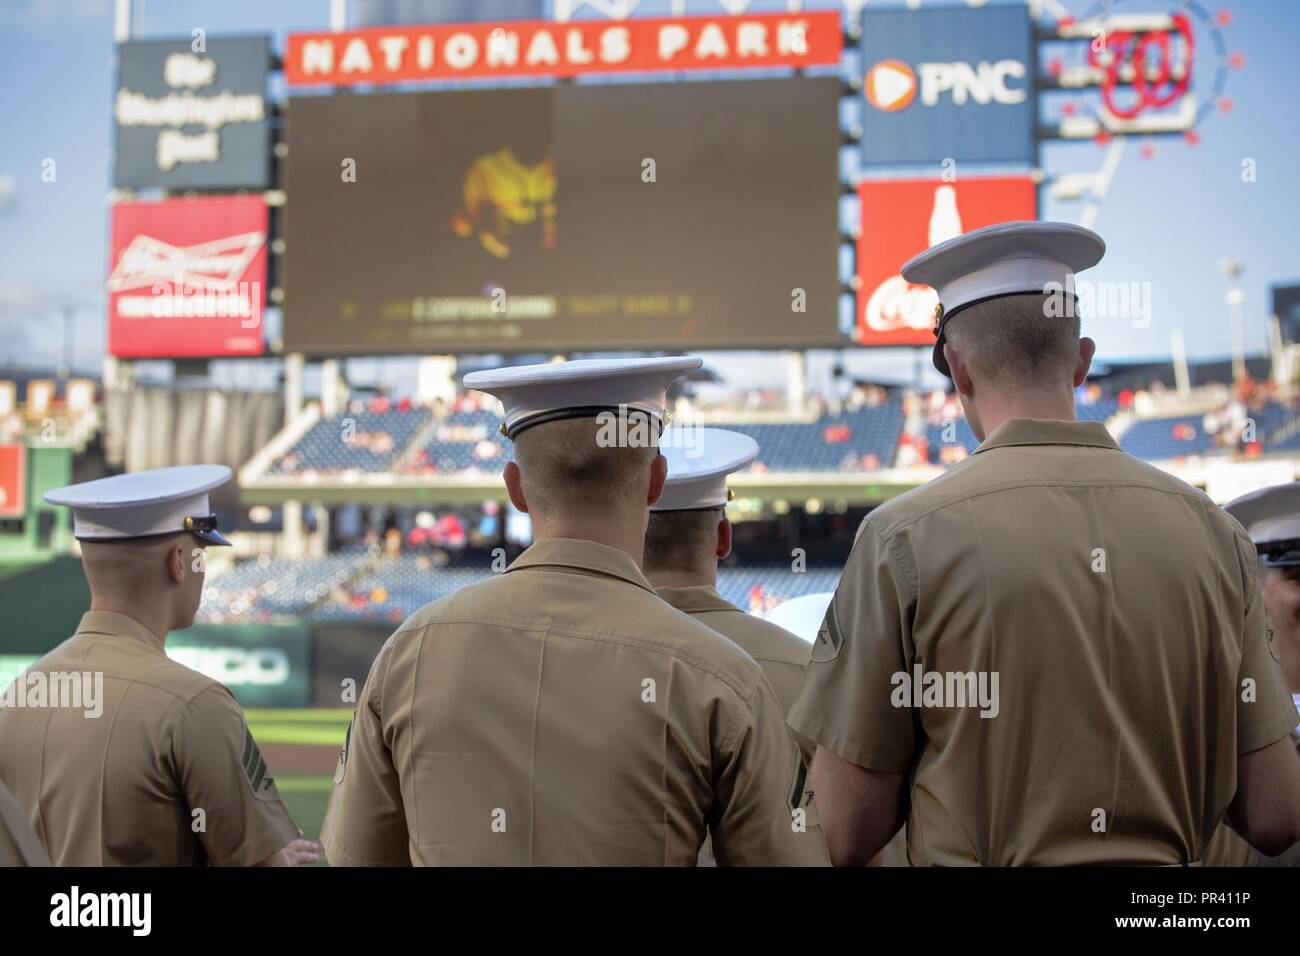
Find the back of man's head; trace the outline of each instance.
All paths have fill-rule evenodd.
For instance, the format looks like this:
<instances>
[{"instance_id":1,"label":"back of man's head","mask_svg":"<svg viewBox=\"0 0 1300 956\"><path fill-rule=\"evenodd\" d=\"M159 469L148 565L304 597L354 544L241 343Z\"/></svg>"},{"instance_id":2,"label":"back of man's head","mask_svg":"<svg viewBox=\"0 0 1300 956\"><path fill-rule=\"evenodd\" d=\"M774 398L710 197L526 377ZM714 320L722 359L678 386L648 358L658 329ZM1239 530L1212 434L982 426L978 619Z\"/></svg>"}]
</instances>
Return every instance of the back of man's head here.
<instances>
[{"instance_id":1,"label":"back of man's head","mask_svg":"<svg viewBox=\"0 0 1300 956\"><path fill-rule=\"evenodd\" d=\"M716 560L718 544L718 528L724 517L724 508L717 508L669 511L651 511L646 535L643 567L646 574L652 577L667 574L683 577L688 575L701 578L701 583L714 584L716 577Z\"/></svg>"},{"instance_id":2,"label":"back of man's head","mask_svg":"<svg viewBox=\"0 0 1300 956\"><path fill-rule=\"evenodd\" d=\"M82 561L94 606L123 612L140 620L147 617L169 630L187 627L191 624L201 599L204 578L202 550L188 532L148 539L131 539L116 541L85 541L81 543Z\"/></svg>"},{"instance_id":3,"label":"back of man's head","mask_svg":"<svg viewBox=\"0 0 1300 956\"><path fill-rule=\"evenodd\" d=\"M586 520L605 518L613 521L626 514L644 515L652 477L652 466L659 455L656 441L620 443L607 440L613 430L592 416L547 422L522 431L514 440L514 454L529 512L536 518L559 520L579 516Z\"/></svg>"},{"instance_id":4,"label":"back of man's head","mask_svg":"<svg viewBox=\"0 0 1300 956\"><path fill-rule=\"evenodd\" d=\"M1080 323L1073 299L1065 294L1027 293L994 298L965 307L945 326L945 335L949 345L961 358L975 384L1010 395L1072 387L1074 373L1079 361Z\"/></svg>"}]
</instances>

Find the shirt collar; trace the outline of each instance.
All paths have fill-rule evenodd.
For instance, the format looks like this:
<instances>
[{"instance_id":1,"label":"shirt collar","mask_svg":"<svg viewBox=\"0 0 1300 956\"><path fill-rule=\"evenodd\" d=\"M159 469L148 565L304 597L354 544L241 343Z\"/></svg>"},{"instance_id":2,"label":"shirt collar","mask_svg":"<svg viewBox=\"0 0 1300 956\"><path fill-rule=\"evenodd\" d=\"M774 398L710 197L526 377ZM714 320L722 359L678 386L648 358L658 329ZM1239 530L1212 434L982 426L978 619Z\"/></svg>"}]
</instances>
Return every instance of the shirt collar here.
<instances>
[{"instance_id":1,"label":"shirt collar","mask_svg":"<svg viewBox=\"0 0 1300 956\"><path fill-rule=\"evenodd\" d=\"M506 573L533 567L562 567L618 578L654 593L654 588L644 576L634 559L624 551L591 541L566 538L548 538L537 541L526 550L506 569Z\"/></svg>"},{"instance_id":2,"label":"shirt collar","mask_svg":"<svg viewBox=\"0 0 1300 956\"><path fill-rule=\"evenodd\" d=\"M681 587L663 587L657 589L658 595L671 606L686 613L710 611L736 611L740 609L722 597L715 587L706 585Z\"/></svg>"},{"instance_id":3,"label":"shirt collar","mask_svg":"<svg viewBox=\"0 0 1300 956\"><path fill-rule=\"evenodd\" d=\"M1103 423L1023 418L1007 420L991 433L975 450L976 454L998 447L1025 445L1066 445L1099 447L1118 450L1118 445Z\"/></svg>"},{"instance_id":4,"label":"shirt collar","mask_svg":"<svg viewBox=\"0 0 1300 956\"><path fill-rule=\"evenodd\" d=\"M165 654L163 641L147 627L125 614L119 612L91 610L84 613L75 635L100 635L135 640Z\"/></svg>"}]
</instances>

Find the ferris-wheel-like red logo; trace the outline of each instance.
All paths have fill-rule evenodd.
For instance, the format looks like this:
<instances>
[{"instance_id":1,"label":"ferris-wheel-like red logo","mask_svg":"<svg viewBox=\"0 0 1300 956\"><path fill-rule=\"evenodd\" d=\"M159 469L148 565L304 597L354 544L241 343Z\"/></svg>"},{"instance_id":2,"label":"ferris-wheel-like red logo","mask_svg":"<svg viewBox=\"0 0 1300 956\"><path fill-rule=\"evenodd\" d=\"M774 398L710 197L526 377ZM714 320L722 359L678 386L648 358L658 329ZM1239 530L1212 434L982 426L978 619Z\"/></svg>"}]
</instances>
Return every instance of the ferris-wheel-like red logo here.
<instances>
[{"instance_id":1,"label":"ferris-wheel-like red logo","mask_svg":"<svg viewBox=\"0 0 1300 956\"><path fill-rule=\"evenodd\" d=\"M1104 104L1111 114L1120 119L1133 119L1147 109L1161 109L1171 105L1188 92L1192 73L1194 45L1190 21L1184 13L1171 16L1174 29L1143 32L1117 31L1108 34L1101 49L1090 47L1088 57L1089 65L1106 73L1101 89ZM1123 75L1131 76L1134 100L1129 106L1121 106L1116 103L1116 86L1122 81ZM1149 75L1149 67L1155 65L1154 76ZM1151 52L1153 45L1156 49L1154 61Z\"/></svg>"}]
</instances>

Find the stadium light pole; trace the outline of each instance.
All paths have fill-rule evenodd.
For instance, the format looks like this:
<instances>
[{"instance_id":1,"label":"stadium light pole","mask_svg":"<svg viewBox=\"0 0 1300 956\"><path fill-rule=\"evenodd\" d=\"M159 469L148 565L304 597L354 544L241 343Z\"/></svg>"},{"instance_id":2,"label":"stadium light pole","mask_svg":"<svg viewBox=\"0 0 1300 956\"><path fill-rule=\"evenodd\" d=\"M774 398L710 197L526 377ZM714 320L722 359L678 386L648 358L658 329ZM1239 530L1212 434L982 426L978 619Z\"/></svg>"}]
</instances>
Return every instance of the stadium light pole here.
<instances>
[{"instance_id":1,"label":"stadium light pole","mask_svg":"<svg viewBox=\"0 0 1300 956\"><path fill-rule=\"evenodd\" d=\"M62 362L58 377L61 381L65 381L71 376L72 356L76 317L74 308L70 305L65 305L63 309L63 316L64 320L63 327Z\"/></svg>"},{"instance_id":2,"label":"stadium light pole","mask_svg":"<svg viewBox=\"0 0 1300 956\"><path fill-rule=\"evenodd\" d=\"M132 0L116 0L115 6L114 29L114 39L116 43L122 43L130 41L132 30L133 4Z\"/></svg>"},{"instance_id":3,"label":"stadium light pole","mask_svg":"<svg viewBox=\"0 0 1300 956\"><path fill-rule=\"evenodd\" d=\"M1246 371L1244 341L1244 320L1243 316L1244 292L1239 279L1244 271L1244 264L1240 259L1226 258L1220 260L1219 267L1229 281L1230 288L1225 299L1230 309L1230 315L1232 342L1232 359L1234 382L1240 382L1246 377Z\"/></svg>"}]
</instances>

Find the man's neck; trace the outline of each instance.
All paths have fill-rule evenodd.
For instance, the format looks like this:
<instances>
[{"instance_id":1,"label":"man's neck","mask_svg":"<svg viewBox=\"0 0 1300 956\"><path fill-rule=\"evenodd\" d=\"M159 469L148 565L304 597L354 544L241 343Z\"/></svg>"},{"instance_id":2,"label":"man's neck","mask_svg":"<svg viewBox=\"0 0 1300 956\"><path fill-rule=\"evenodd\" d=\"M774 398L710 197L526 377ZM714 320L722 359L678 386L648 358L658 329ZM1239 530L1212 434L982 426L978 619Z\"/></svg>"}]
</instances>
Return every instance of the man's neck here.
<instances>
[{"instance_id":1,"label":"man's neck","mask_svg":"<svg viewBox=\"0 0 1300 956\"><path fill-rule=\"evenodd\" d=\"M634 527L629 526L630 522L611 518L607 521L595 521L583 519L561 518L549 519L533 514L534 539L538 541L554 538L562 538L591 541L625 552L640 566L643 560L645 528L644 520Z\"/></svg>"},{"instance_id":2,"label":"man's neck","mask_svg":"<svg viewBox=\"0 0 1300 956\"><path fill-rule=\"evenodd\" d=\"M979 401L979 417L984 439L1006 422L1013 419L1030 419L1068 421L1077 421L1072 390L1064 393L1038 393L1007 396L992 393L982 396Z\"/></svg>"},{"instance_id":3,"label":"man's neck","mask_svg":"<svg viewBox=\"0 0 1300 956\"><path fill-rule=\"evenodd\" d=\"M656 589L668 587L676 588L693 587L716 587L716 568L710 570L700 569L690 569L647 567L644 571L646 578Z\"/></svg>"},{"instance_id":4,"label":"man's neck","mask_svg":"<svg viewBox=\"0 0 1300 956\"><path fill-rule=\"evenodd\" d=\"M118 613L129 617L146 628L157 637L160 643L164 643L170 631L171 612L169 607L163 606L147 608L137 606L134 602L124 601L110 595L96 595L92 593L90 611Z\"/></svg>"}]
</instances>

